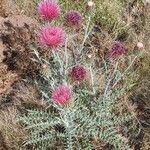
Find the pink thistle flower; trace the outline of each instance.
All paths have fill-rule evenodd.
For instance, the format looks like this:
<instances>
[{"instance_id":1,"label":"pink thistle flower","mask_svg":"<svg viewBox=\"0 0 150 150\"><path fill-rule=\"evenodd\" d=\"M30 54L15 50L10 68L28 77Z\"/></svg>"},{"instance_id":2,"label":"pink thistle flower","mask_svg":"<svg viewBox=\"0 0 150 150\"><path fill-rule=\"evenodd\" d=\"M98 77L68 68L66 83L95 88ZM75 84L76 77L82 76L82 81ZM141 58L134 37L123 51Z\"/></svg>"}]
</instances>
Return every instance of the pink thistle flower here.
<instances>
[{"instance_id":1,"label":"pink thistle flower","mask_svg":"<svg viewBox=\"0 0 150 150\"><path fill-rule=\"evenodd\" d=\"M48 20L52 20L59 17L60 13L60 8L58 4L53 0L44 0L40 2L38 8L38 12L40 15L41 16L45 19Z\"/></svg>"},{"instance_id":2,"label":"pink thistle flower","mask_svg":"<svg viewBox=\"0 0 150 150\"><path fill-rule=\"evenodd\" d=\"M71 75L72 80L79 82L80 82L86 79L87 75L87 71L86 70L83 66L79 65L77 65L73 67L70 72L70 77Z\"/></svg>"},{"instance_id":3,"label":"pink thistle flower","mask_svg":"<svg viewBox=\"0 0 150 150\"><path fill-rule=\"evenodd\" d=\"M61 105L63 105L67 103L71 100L72 96L72 92L71 88L66 85L59 85L52 93L52 97L53 101Z\"/></svg>"},{"instance_id":4,"label":"pink thistle flower","mask_svg":"<svg viewBox=\"0 0 150 150\"><path fill-rule=\"evenodd\" d=\"M80 12L72 10L70 11L65 14L65 23L70 26L74 27L78 27L77 28L81 25L82 19Z\"/></svg>"},{"instance_id":5,"label":"pink thistle flower","mask_svg":"<svg viewBox=\"0 0 150 150\"><path fill-rule=\"evenodd\" d=\"M109 52L109 58L115 58L120 56L124 54L125 54L125 48L123 44L119 41L115 41L112 46L111 50Z\"/></svg>"},{"instance_id":6,"label":"pink thistle flower","mask_svg":"<svg viewBox=\"0 0 150 150\"><path fill-rule=\"evenodd\" d=\"M39 37L40 35L40 43L44 45L45 46L47 46L51 48L55 48L63 44L65 40L65 34L62 28L58 27L48 26L47 27L43 27L41 31Z\"/></svg>"}]
</instances>

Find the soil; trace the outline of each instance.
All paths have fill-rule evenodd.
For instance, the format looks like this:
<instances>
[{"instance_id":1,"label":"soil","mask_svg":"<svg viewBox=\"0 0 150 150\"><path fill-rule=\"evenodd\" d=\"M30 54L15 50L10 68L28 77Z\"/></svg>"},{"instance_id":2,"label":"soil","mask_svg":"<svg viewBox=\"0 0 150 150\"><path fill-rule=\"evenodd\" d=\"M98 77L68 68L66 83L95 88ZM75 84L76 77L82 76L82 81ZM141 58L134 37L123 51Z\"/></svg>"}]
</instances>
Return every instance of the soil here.
<instances>
[{"instance_id":1,"label":"soil","mask_svg":"<svg viewBox=\"0 0 150 150\"><path fill-rule=\"evenodd\" d=\"M19 14L19 9L14 0L0 0L0 16L3 17L7 17L11 15L14 15Z\"/></svg>"},{"instance_id":2,"label":"soil","mask_svg":"<svg viewBox=\"0 0 150 150\"><path fill-rule=\"evenodd\" d=\"M28 103L28 101L34 103L34 100L30 97L38 99L36 93L35 87L31 85L26 85L23 81L24 77L28 77L32 79L38 74L40 67L38 64L33 62L34 57L33 51L31 47L37 37L36 30L38 29L38 25L37 21L28 17L24 15L19 14L19 10L17 6L13 0L0 0L0 119L0 150L5 150L12 149L16 150L20 149L19 144L17 143L21 143L22 138L25 134L21 128L21 126L16 122L16 118L19 112L19 110L23 110L24 105Z\"/></svg>"}]
</instances>

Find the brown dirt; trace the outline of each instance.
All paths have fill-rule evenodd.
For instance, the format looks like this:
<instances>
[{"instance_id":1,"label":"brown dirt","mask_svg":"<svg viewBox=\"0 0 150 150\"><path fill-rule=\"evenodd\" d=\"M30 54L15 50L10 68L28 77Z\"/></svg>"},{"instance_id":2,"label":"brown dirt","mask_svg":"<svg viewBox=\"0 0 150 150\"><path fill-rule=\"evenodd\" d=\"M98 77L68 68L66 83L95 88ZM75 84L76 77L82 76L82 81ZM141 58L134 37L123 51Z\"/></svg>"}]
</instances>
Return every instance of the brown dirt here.
<instances>
[{"instance_id":1,"label":"brown dirt","mask_svg":"<svg viewBox=\"0 0 150 150\"><path fill-rule=\"evenodd\" d=\"M12 84L21 77L28 76L32 77L36 75L39 71L39 67L37 63L35 63L30 59L35 57L34 56L31 52L32 52L31 48L31 44L34 43L36 36L35 30L38 26L38 25L35 20L32 19L24 15L12 15L14 16L4 18L0 18L0 69L1 67L0 76L0 94L5 93L6 93L7 89L9 89Z\"/></svg>"},{"instance_id":2,"label":"brown dirt","mask_svg":"<svg viewBox=\"0 0 150 150\"><path fill-rule=\"evenodd\" d=\"M8 66L8 70L14 71L21 75L25 75L24 76L28 75L33 76L37 73L39 68L38 67L37 63L35 63L30 59L34 58L34 54L32 53L31 46L34 42L37 37L35 32L34 32L36 27L37 27L36 21L24 15L16 15L14 16L13 16L5 18L1 24L2 24L2 28L0 29L1 33L0 32L1 39L3 43L5 46L4 54L5 58L3 61Z\"/></svg>"},{"instance_id":3,"label":"brown dirt","mask_svg":"<svg viewBox=\"0 0 150 150\"><path fill-rule=\"evenodd\" d=\"M15 73L10 72L12 71L7 71L7 66L5 65L0 65L0 95L5 93L6 94L11 87L12 84L18 79L18 75Z\"/></svg>"},{"instance_id":4,"label":"brown dirt","mask_svg":"<svg viewBox=\"0 0 150 150\"><path fill-rule=\"evenodd\" d=\"M12 15L16 14L14 15L19 14L19 10L17 5L16 4L14 0L0 0L0 16L4 17L8 17L8 16Z\"/></svg>"},{"instance_id":5,"label":"brown dirt","mask_svg":"<svg viewBox=\"0 0 150 150\"><path fill-rule=\"evenodd\" d=\"M7 65L4 64L3 61L5 59L4 52L4 51L6 47L3 43L1 38L0 40L0 95L4 93L7 93L8 89L10 89L11 86L14 81L17 80L17 74L13 73L12 72L7 70L8 69ZM4 20L4 18L0 17L0 29L2 29L2 23Z\"/></svg>"},{"instance_id":6,"label":"brown dirt","mask_svg":"<svg viewBox=\"0 0 150 150\"><path fill-rule=\"evenodd\" d=\"M25 77L34 78L38 74L40 67L37 63L33 62L34 57L33 51L31 47L36 41L37 37L36 30L38 29L38 25L37 21L28 17L24 15L20 15L18 8L15 4L14 0L0 0L0 150L9 150L11 149L16 150L21 149L22 141L25 135L25 133L17 121L17 116L20 110L22 110L25 106L32 102L33 105L36 105L38 97L36 90L36 88L31 85L25 83L20 81Z\"/></svg>"}]
</instances>

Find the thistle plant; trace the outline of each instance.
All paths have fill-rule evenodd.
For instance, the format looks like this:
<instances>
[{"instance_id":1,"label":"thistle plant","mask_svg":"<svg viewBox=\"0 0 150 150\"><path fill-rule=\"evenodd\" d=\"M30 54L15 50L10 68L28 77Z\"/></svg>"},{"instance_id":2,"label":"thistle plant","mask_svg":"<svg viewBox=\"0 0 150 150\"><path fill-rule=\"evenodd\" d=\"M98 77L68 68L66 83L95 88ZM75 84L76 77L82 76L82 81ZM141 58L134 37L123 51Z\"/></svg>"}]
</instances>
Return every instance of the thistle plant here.
<instances>
[{"instance_id":1,"label":"thistle plant","mask_svg":"<svg viewBox=\"0 0 150 150\"><path fill-rule=\"evenodd\" d=\"M92 141L96 139L101 140L112 145L114 150L128 150L131 148L129 144L128 137L122 134L121 130L125 127L128 122L132 122L133 118L132 114L126 111L120 114L118 104L122 96L131 88L126 84L124 82L130 69L136 58L131 61L127 68L122 71L119 67L120 59L116 59L110 62L108 59L101 62L101 68L97 67L97 63L95 60L87 61L85 50L85 43L91 32L93 27L90 14L87 13L89 19L87 23L80 32L74 33L72 29L72 35L70 35L70 29L66 29L66 33L61 27L49 26L41 30L40 41L45 46L49 47L49 51L51 51L51 56L45 58L41 58L37 50L34 51L40 64L48 71L45 75L42 71L40 77L35 82L39 91L41 98L47 106L45 109L36 108L27 110L27 112L20 117L20 121L25 124L25 129L28 131L29 135L23 145L30 145L39 150L53 149L76 150L92 150L93 148ZM74 19L81 19L81 16L76 18L72 13L77 11L72 11L65 15L65 20L71 23L71 28L76 28L76 23L78 27L82 28L78 23L82 23L74 21ZM52 1L43 1L41 7L47 7L48 4L44 5L44 3L51 3ZM100 86L99 76L104 76L102 84ZM118 47L113 49L113 54L118 54ZM40 15L46 15L45 9L41 9L44 13L40 12ZM48 16L49 20L57 18ZM78 40L79 35L83 39ZM52 11L49 15L54 16ZM121 52L122 46L119 53L124 54ZM72 19L70 21L70 14ZM129 129L133 127L128 126Z\"/></svg>"}]
</instances>

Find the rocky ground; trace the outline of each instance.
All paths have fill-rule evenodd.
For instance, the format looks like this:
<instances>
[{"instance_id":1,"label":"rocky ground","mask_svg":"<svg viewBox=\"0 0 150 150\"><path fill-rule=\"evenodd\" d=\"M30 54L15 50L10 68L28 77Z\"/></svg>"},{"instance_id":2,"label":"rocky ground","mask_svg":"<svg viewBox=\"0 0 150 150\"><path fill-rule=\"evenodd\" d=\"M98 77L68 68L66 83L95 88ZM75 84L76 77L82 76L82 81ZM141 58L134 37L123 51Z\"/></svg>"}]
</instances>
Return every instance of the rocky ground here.
<instances>
[{"instance_id":1,"label":"rocky ground","mask_svg":"<svg viewBox=\"0 0 150 150\"><path fill-rule=\"evenodd\" d=\"M12 149L16 149L14 150L20 149L18 144L24 136L24 132L18 124L16 120L19 110L23 105L22 103L25 103L33 97L35 98L36 93L34 88L30 85L25 85L22 80L25 76L29 76L31 79L35 77L39 70L39 66L30 59L34 57L31 52L31 48L30 46L36 37L36 30L38 27L38 23L34 20L24 15L20 15L19 9L18 8L14 1L8 0L1 0L0 3L0 119L0 149L3 150Z\"/></svg>"}]
</instances>

